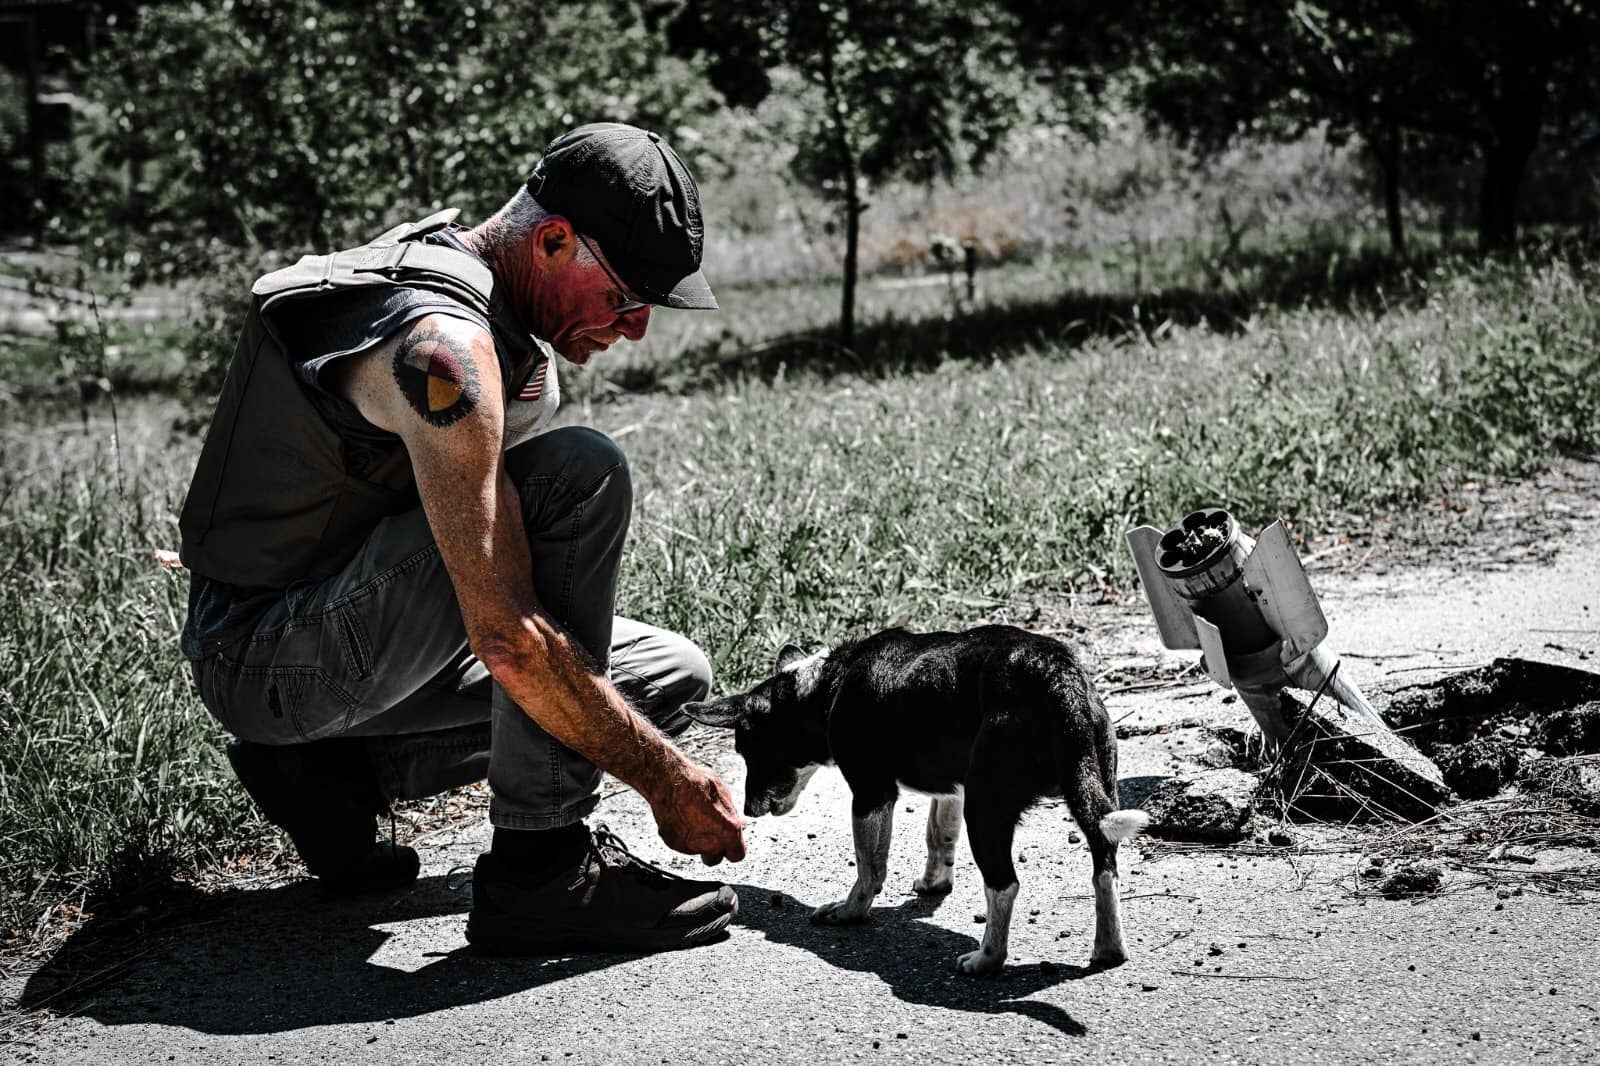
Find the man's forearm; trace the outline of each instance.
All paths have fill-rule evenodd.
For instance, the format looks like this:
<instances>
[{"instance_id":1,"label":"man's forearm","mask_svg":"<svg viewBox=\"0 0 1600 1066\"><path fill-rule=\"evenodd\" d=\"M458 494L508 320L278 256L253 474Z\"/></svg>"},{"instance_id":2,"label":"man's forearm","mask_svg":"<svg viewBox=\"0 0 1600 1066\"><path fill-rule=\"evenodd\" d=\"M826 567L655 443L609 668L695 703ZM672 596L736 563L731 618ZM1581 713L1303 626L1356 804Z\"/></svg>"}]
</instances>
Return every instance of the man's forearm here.
<instances>
[{"instance_id":1,"label":"man's forearm","mask_svg":"<svg viewBox=\"0 0 1600 1066\"><path fill-rule=\"evenodd\" d=\"M635 711L604 675L595 671L588 655L574 638L541 614L528 618L514 639L489 643L478 653L496 681L526 714L551 736L653 801L668 790L689 764L683 755L645 718Z\"/></svg>"}]
</instances>

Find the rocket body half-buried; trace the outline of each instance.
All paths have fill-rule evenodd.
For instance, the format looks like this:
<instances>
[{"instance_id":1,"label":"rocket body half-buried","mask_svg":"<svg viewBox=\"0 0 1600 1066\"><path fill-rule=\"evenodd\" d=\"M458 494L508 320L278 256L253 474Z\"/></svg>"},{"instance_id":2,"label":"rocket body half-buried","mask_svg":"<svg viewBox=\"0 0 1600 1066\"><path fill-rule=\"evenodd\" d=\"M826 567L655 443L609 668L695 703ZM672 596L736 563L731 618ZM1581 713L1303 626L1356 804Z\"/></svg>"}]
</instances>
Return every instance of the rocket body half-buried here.
<instances>
[{"instance_id":1,"label":"rocket body half-buried","mask_svg":"<svg viewBox=\"0 0 1600 1066\"><path fill-rule=\"evenodd\" d=\"M1246 536L1228 512L1214 508L1195 511L1164 532L1146 525L1128 532L1128 543L1165 647L1172 649L1200 649L1207 674L1222 686L1236 689L1270 740L1282 741L1290 731L1280 706L1279 693L1289 685L1326 695L1382 728L1388 728L1354 683L1339 676L1339 658L1321 647L1329 626L1282 521L1275 521L1255 539Z\"/></svg>"}]
</instances>

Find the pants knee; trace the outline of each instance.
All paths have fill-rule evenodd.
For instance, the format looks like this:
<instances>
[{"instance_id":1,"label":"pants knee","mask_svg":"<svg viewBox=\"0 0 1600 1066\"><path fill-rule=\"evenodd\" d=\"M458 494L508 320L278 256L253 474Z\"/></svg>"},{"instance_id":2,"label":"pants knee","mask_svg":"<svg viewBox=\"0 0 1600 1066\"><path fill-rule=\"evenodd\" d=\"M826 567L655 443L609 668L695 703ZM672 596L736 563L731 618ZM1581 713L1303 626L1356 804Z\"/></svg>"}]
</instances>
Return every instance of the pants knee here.
<instances>
[{"instance_id":1,"label":"pants knee","mask_svg":"<svg viewBox=\"0 0 1600 1066\"><path fill-rule=\"evenodd\" d=\"M705 700L710 691L713 678L710 661L701 649L687 638L678 636L681 646L674 649L674 655L680 668L675 672L673 690L670 695L672 700L679 704L688 702Z\"/></svg>"},{"instance_id":2,"label":"pants knee","mask_svg":"<svg viewBox=\"0 0 1600 1066\"><path fill-rule=\"evenodd\" d=\"M631 514L633 496L631 476L626 457L616 443L601 432L585 427L567 427L534 437L506 452L507 471L521 498L525 520L531 532L582 508L586 521L626 523Z\"/></svg>"}]
</instances>

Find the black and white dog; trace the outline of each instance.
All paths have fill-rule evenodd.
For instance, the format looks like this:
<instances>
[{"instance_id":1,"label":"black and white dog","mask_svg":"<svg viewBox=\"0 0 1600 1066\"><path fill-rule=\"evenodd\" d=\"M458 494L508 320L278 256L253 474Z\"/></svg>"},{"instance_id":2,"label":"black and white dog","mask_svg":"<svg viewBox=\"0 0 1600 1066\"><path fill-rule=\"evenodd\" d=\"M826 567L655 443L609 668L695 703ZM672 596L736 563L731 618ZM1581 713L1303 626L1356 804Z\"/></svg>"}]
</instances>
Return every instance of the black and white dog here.
<instances>
[{"instance_id":1,"label":"black and white dog","mask_svg":"<svg viewBox=\"0 0 1600 1066\"><path fill-rule=\"evenodd\" d=\"M1136 835L1149 819L1141 810L1117 810L1116 736L1097 692L1067 647L1054 639L1008 626L986 626L963 632L914 633L894 628L810 657L791 645L779 653L776 675L744 694L684 706L685 714L704 724L735 729L737 750L747 766L745 815L787 814L818 767L836 763L852 790L857 879L846 899L817 908L812 921L833 925L863 921L884 883L894 807L902 786L934 796L927 826L928 866L911 888L925 895L951 891L955 846L964 817L976 862L984 878L988 913L981 948L956 960L963 973L983 975L998 973L1007 955L1010 918L1019 887L1011 853L1015 825L1024 811L1043 797L1063 794L1092 854L1096 933L1091 966L1115 966L1126 959L1116 889L1118 843Z\"/></svg>"}]
</instances>

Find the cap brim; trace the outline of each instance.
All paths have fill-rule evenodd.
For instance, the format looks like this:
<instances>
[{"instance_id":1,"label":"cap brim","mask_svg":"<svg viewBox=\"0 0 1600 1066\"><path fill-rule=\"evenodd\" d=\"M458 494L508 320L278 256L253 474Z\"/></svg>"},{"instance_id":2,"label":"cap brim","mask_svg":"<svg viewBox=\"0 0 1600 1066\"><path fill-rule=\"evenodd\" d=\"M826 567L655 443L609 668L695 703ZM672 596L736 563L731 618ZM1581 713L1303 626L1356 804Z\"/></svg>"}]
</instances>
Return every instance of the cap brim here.
<instances>
[{"instance_id":1,"label":"cap brim","mask_svg":"<svg viewBox=\"0 0 1600 1066\"><path fill-rule=\"evenodd\" d=\"M681 279L663 294L649 298L651 303L676 309L699 310L719 310L719 305L702 271L697 271Z\"/></svg>"}]
</instances>

